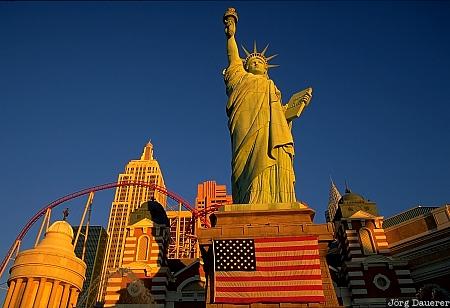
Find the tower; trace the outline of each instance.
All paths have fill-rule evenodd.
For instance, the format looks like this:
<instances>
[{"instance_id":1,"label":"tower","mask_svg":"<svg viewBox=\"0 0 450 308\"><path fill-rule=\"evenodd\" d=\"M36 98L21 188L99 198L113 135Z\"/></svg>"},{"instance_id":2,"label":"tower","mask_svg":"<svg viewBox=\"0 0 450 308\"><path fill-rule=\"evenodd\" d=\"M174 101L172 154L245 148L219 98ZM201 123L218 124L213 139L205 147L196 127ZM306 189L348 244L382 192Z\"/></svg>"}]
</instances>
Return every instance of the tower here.
<instances>
[{"instance_id":1,"label":"tower","mask_svg":"<svg viewBox=\"0 0 450 308\"><path fill-rule=\"evenodd\" d=\"M386 298L414 297L415 291L408 267L407 261L392 257L383 227L383 217L379 215L376 204L365 199L360 195L352 193L348 188L338 203L338 207L333 219L338 247L337 251L330 258L336 260L330 265L337 270L337 287L344 306L361 307L386 307Z\"/></svg>"},{"instance_id":2,"label":"tower","mask_svg":"<svg viewBox=\"0 0 450 308\"><path fill-rule=\"evenodd\" d=\"M72 242L74 235L72 228L66 221L55 221L48 229L43 240L33 248L19 253L11 269L8 281L9 289L3 307L29 307L40 308L73 307L75 306L85 278L86 265L83 261L75 256L74 249Z\"/></svg>"},{"instance_id":3,"label":"tower","mask_svg":"<svg viewBox=\"0 0 450 308\"><path fill-rule=\"evenodd\" d=\"M123 186L116 189L110 212L107 233L108 231L108 240L102 272L101 286L99 294L99 300L104 295L107 278L108 275L121 267L125 244L126 225L127 227L130 215L144 203L149 200L154 199L165 207L167 198L166 195L160 193L149 187L135 186ZM149 141L144 148L140 159L136 160L132 160L126 165L124 173L119 174L118 182L131 181L139 181L157 185L158 186L165 187L163 176L158 161L154 159L153 152L153 145Z\"/></svg>"},{"instance_id":4,"label":"tower","mask_svg":"<svg viewBox=\"0 0 450 308\"><path fill-rule=\"evenodd\" d=\"M332 222L338 208L338 203L341 198L341 195L339 191L333 181L331 180L330 186L329 199L326 213L325 214L327 223L328 222Z\"/></svg>"},{"instance_id":5,"label":"tower","mask_svg":"<svg viewBox=\"0 0 450 308\"><path fill-rule=\"evenodd\" d=\"M167 263L167 251L169 239L169 221L162 205L155 201L150 201L143 204L130 215L125 232L125 239L126 245L124 249L122 262L124 268L109 277L106 288L105 307L114 307L120 304L146 304L152 307L157 307L164 306L167 290L168 281L167 277L171 275Z\"/></svg>"}]
</instances>

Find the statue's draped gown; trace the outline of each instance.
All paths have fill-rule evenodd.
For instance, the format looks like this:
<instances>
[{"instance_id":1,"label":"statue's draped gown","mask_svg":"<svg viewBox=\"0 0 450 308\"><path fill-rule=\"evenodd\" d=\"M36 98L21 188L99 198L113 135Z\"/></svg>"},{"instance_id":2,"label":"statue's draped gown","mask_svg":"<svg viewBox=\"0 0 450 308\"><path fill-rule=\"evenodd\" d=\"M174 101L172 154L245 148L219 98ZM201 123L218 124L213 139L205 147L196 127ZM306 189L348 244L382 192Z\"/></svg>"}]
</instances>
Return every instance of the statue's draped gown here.
<instances>
[{"instance_id":1,"label":"statue's draped gown","mask_svg":"<svg viewBox=\"0 0 450 308\"><path fill-rule=\"evenodd\" d=\"M294 145L290 127L285 117L285 110L281 104L281 94L271 79L264 75L256 75L246 72L242 64L236 64L227 68L224 75L225 82L229 99L226 108L229 119L228 124L231 136L232 150L232 186L233 202L237 204L254 203L265 203L296 202L294 187L295 179L293 168Z\"/></svg>"}]
</instances>

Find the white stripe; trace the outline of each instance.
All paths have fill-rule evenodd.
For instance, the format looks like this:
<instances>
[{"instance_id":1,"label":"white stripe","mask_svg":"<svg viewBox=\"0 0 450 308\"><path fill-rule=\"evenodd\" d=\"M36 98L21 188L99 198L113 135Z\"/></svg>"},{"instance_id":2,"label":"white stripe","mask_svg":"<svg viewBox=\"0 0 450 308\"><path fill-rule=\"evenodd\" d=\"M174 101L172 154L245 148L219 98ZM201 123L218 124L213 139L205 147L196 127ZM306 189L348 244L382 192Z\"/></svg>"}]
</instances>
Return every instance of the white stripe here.
<instances>
[{"instance_id":1,"label":"white stripe","mask_svg":"<svg viewBox=\"0 0 450 308\"><path fill-rule=\"evenodd\" d=\"M347 246L352 247L360 247L360 244L358 243L351 243Z\"/></svg>"},{"instance_id":2,"label":"white stripe","mask_svg":"<svg viewBox=\"0 0 450 308\"><path fill-rule=\"evenodd\" d=\"M132 261L135 259L132 257L125 257L121 260L124 261Z\"/></svg>"},{"instance_id":3,"label":"white stripe","mask_svg":"<svg viewBox=\"0 0 450 308\"><path fill-rule=\"evenodd\" d=\"M255 242L255 246L256 248L261 247L280 247L299 246L304 246L308 245L309 246L314 245L318 245L318 244L317 240L307 240L303 241L299 241L279 242Z\"/></svg>"},{"instance_id":4,"label":"white stripe","mask_svg":"<svg viewBox=\"0 0 450 308\"><path fill-rule=\"evenodd\" d=\"M353 289L351 290L352 294L368 294L367 290L365 289Z\"/></svg>"},{"instance_id":5,"label":"white stripe","mask_svg":"<svg viewBox=\"0 0 450 308\"><path fill-rule=\"evenodd\" d=\"M226 297L233 298L231 297L237 298L235 297L243 298L254 297L258 294L262 297L276 297L274 298L281 297L279 298L286 297L311 296L322 296L324 295L323 291L319 290L299 290L295 291L287 291L265 292L216 292L216 297Z\"/></svg>"},{"instance_id":6,"label":"white stripe","mask_svg":"<svg viewBox=\"0 0 450 308\"><path fill-rule=\"evenodd\" d=\"M410 275L410 270L397 270L395 271L396 275Z\"/></svg>"},{"instance_id":7,"label":"white stripe","mask_svg":"<svg viewBox=\"0 0 450 308\"><path fill-rule=\"evenodd\" d=\"M300 280L278 281L263 281L265 282L257 281L245 281L241 282L221 281L216 282L217 286L224 287L243 287L260 286L264 283L264 286L300 286L322 285L322 281L323 280L320 279L316 280Z\"/></svg>"},{"instance_id":8,"label":"white stripe","mask_svg":"<svg viewBox=\"0 0 450 308\"><path fill-rule=\"evenodd\" d=\"M349 283L350 286L365 286L365 281L363 280L350 280Z\"/></svg>"},{"instance_id":9,"label":"white stripe","mask_svg":"<svg viewBox=\"0 0 450 308\"><path fill-rule=\"evenodd\" d=\"M248 277L246 276L255 277L266 277L269 275L272 277L284 277L288 275L321 275L321 270L319 269L316 269L312 270L306 270L284 271L272 271L268 273L269 272L262 272L258 271L254 272L247 272L250 274L243 274L242 272L224 271L226 272L218 271L216 272L216 276L229 277Z\"/></svg>"},{"instance_id":10,"label":"white stripe","mask_svg":"<svg viewBox=\"0 0 450 308\"><path fill-rule=\"evenodd\" d=\"M348 272L348 276L351 277L359 276L363 276L363 272L361 271L351 271L353 272Z\"/></svg>"},{"instance_id":11,"label":"white stripe","mask_svg":"<svg viewBox=\"0 0 450 308\"><path fill-rule=\"evenodd\" d=\"M123 287L119 286L115 286L117 287L112 286L108 286L106 289L107 294L109 292L114 292L118 291Z\"/></svg>"},{"instance_id":12,"label":"white stripe","mask_svg":"<svg viewBox=\"0 0 450 308\"><path fill-rule=\"evenodd\" d=\"M265 262L261 261L257 261L257 266L288 266L305 265L309 265L320 264L320 259L316 259L314 260L298 260L282 261L284 260L276 261L267 261Z\"/></svg>"},{"instance_id":13,"label":"white stripe","mask_svg":"<svg viewBox=\"0 0 450 308\"><path fill-rule=\"evenodd\" d=\"M400 288L402 294L403 293L416 293L416 289L414 288Z\"/></svg>"},{"instance_id":14,"label":"white stripe","mask_svg":"<svg viewBox=\"0 0 450 308\"><path fill-rule=\"evenodd\" d=\"M299 251L284 251L264 252L259 252L258 250L257 255L260 256L277 256L275 257L281 256L279 257L288 256L308 255L319 255L319 251L317 250L301 250L301 254L300 255Z\"/></svg>"}]
</instances>

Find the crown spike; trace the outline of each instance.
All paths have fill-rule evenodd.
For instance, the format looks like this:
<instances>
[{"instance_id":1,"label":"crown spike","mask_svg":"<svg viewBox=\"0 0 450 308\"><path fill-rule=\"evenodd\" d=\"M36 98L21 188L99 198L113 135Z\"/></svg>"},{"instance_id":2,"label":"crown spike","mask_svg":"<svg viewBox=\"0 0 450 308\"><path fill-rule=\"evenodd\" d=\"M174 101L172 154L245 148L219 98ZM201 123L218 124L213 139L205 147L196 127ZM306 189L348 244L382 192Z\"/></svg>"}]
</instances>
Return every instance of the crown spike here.
<instances>
[{"instance_id":1,"label":"crown spike","mask_svg":"<svg viewBox=\"0 0 450 308\"><path fill-rule=\"evenodd\" d=\"M267 52L267 50L269 46L269 44L267 44L265 48L261 51L261 55L263 55L264 57L266 50Z\"/></svg>"},{"instance_id":2,"label":"crown spike","mask_svg":"<svg viewBox=\"0 0 450 308\"><path fill-rule=\"evenodd\" d=\"M281 65L274 64L270 64L266 67L271 68L279 67Z\"/></svg>"},{"instance_id":3,"label":"crown spike","mask_svg":"<svg viewBox=\"0 0 450 308\"><path fill-rule=\"evenodd\" d=\"M254 44L253 53L257 53L258 52L257 49L256 41L255 39Z\"/></svg>"},{"instance_id":4,"label":"crown spike","mask_svg":"<svg viewBox=\"0 0 450 308\"><path fill-rule=\"evenodd\" d=\"M247 58L251 53L243 46L245 45L241 45L242 48L246 54Z\"/></svg>"},{"instance_id":5,"label":"crown spike","mask_svg":"<svg viewBox=\"0 0 450 308\"><path fill-rule=\"evenodd\" d=\"M278 54L274 54L274 55L267 57L266 60L269 61L277 56L278 56Z\"/></svg>"}]
</instances>

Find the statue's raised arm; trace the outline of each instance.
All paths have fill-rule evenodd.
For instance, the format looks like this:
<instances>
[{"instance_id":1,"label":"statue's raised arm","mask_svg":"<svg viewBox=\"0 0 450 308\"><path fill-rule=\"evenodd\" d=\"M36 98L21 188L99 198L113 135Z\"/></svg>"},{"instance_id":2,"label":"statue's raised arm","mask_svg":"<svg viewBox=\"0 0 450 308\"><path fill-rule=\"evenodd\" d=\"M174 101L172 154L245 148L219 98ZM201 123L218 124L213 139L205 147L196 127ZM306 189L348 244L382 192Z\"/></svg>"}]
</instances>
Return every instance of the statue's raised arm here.
<instances>
[{"instance_id":1,"label":"statue's raised arm","mask_svg":"<svg viewBox=\"0 0 450 308\"><path fill-rule=\"evenodd\" d=\"M240 64L242 63L240 58L237 44L235 39L236 27L238 16L236 11L234 8L230 8L225 12L223 20L225 25L225 32L227 39L227 51L229 66L236 64Z\"/></svg>"}]
</instances>

